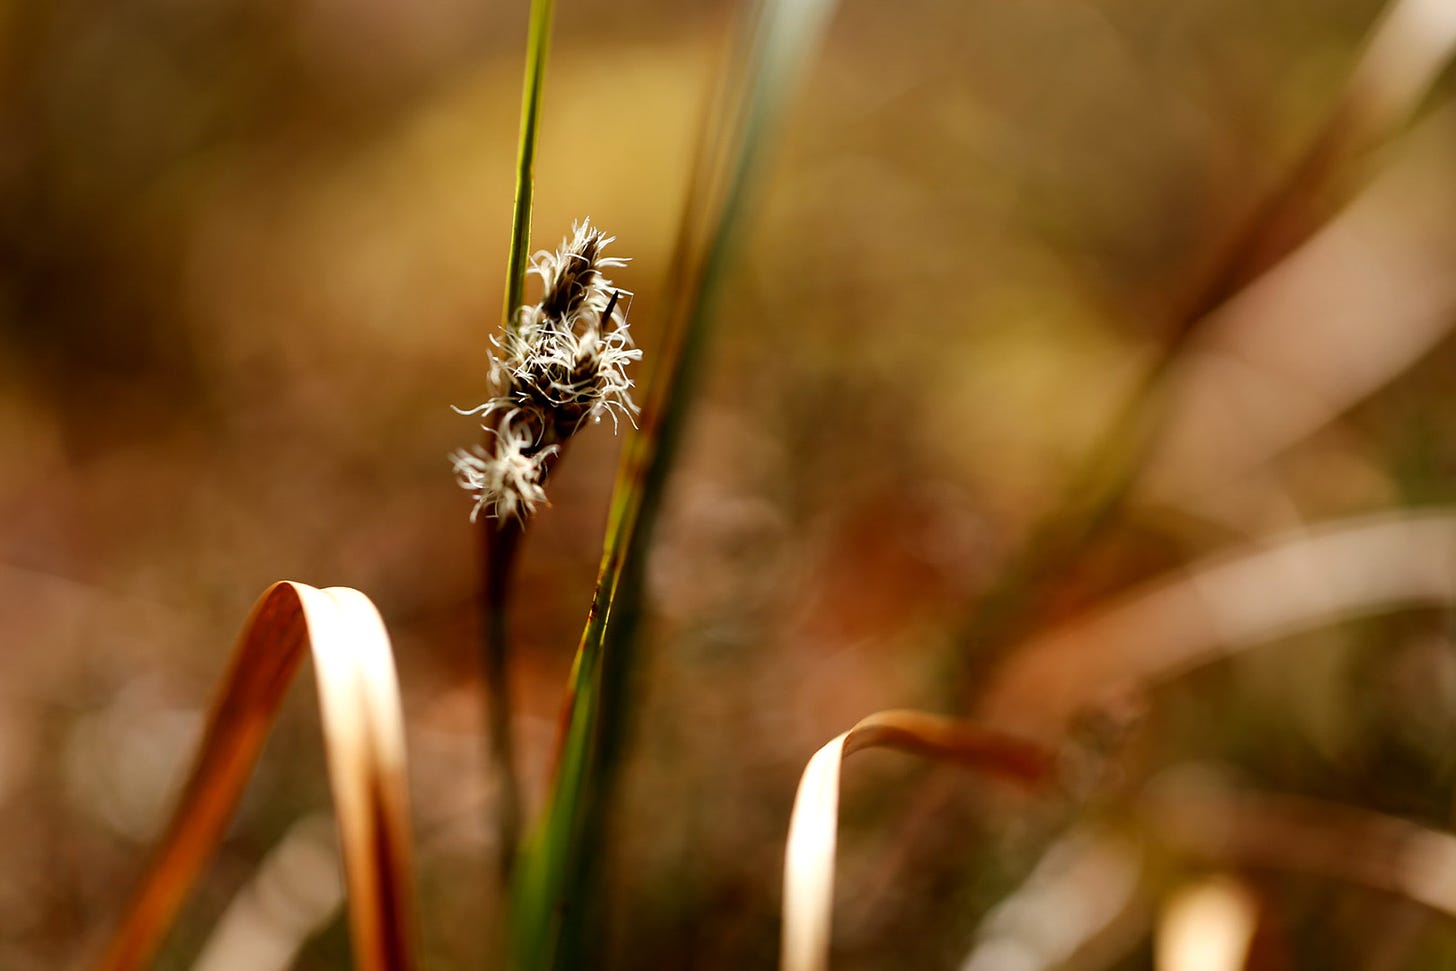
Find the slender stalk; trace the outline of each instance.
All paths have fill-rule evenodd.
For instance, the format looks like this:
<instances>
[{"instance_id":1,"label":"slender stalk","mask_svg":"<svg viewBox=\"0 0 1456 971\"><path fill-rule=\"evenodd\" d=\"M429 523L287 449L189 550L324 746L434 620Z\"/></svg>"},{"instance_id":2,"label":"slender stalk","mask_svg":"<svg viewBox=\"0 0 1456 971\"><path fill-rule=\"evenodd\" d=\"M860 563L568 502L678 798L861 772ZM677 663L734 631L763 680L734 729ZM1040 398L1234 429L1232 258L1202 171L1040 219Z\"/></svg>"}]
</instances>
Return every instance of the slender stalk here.
<instances>
[{"instance_id":1,"label":"slender stalk","mask_svg":"<svg viewBox=\"0 0 1456 971\"><path fill-rule=\"evenodd\" d=\"M524 527L512 517L484 518L479 533L480 560L481 652L486 695L491 769L497 795L495 817L499 848L497 856L501 888L509 887L520 842L521 822L520 789L511 728L510 665L508 603ZM529 20L510 246L507 265L503 317L506 328L516 327L516 311L523 303L524 283L529 255L535 160L538 141L544 77L555 0L532 0Z\"/></svg>"},{"instance_id":2,"label":"slender stalk","mask_svg":"<svg viewBox=\"0 0 1456 971\"><path fill-rule=\"evenodd\" d=\"M521 826L520 790L511 729L512 713L509 658L508 607L517 556L524 529L514 517L485 519L480 530L482 573L480 600L483 608L482 627L482 663L487 699L487 718L492 774L497 796L495 810L499 847L497 855L501 885L508 887L519 846Z\"/></svg>"},{"instance_id":3,"label":"slender stalk","mask_svg":"<svg viewBox=\"0 0 1456 971\"><path fill-rule=\"evenodd\" d=\"M573 668L553 782L544 816L529 843L516 879L515 966L521 971L584 966L587 929L593 907L602 906L600 859L618 757L628 720L626 699L635 665L635 638L642 605L644 559L705 352L716 295L737 248L758 166L797 78L834 8L833 0L760 0L746 18L730 80L705 134L675 257L666 335L639 433L628 439L612 507L596 594Z\"/></svg>"},{"instance_id":4,"label":"slender stalk","mask_svg":"<svg viewBox=\"0 0 1456 971\"><path fill-rule=\"evenodd\" d=\"M513 215L503 314L507 327L514 327L515 312L523 303L524 281L529 254L534 178L534 164L538 141L543 86L554 4L554 0L532 0L528 31L526 63L517 160Z\"/></svg>"}]
</instances>

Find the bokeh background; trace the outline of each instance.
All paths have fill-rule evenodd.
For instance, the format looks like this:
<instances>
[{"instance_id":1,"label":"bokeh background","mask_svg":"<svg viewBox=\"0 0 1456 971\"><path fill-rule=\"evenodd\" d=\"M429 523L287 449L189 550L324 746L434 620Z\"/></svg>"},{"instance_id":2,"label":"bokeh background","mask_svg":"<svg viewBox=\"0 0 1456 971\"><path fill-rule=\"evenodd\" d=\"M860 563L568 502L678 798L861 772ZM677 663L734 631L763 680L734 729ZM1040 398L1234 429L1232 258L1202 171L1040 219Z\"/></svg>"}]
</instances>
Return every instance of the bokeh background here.
<instances>
[{"instance_id":1,"label":"bokeh background","mask_svg":"<svg viewBox=\"0 0 1456 971\"><path fill-rule=\"evenodd\" d=\"M594 965L606 968L768 968L775 962L783 840L798 772L817 746L878 708L980 711L985 678L1032 636L1212 554L1330 519L1456 502L1456 345L1456 117L1438 49L1455 28L1442 2L1405 3L1412 27L1374 68L1374 89L1431 64L1387 129L1310 171L1296 169L1336 111L1384 5L1374 0L905 0L845 0L775 136L716 315L712 347L650 565L649 630L632 696L632 739L608 846ZM425 966L485 968L493 844L476 654L474 536L445 455L480 432L448 408L482 401L507 247L527 4L370 0L58 0L0 10L0 968L71 968L96 950L146 859L241 621L271 580L357 586L376 601L394 637L409 721ZM897 755L864 755L846 777L836 968L1170 967L1156 932L1166 900L1213 900L1255 915L1251 968L1433 968L1456 963L1456 926L1407 896L1351 887L1337 864L1364 829L1313 853L1328 873L1196 855L1149 820L1145 791L1243 785L1449 830L1456 770L1456 657L1451 612L1428 605L1276 638L1083 716L1066 746L1071 786L1031 797ZM719 2L560 0L546 86L533 243L549 247L585 215L617 236L638 341L651 357L668 297L663 291L703 104L737 6ZM157 967L322 969L348 966L312 689L298 685L221 852L196 892ZM574 446L528 539L515 616L517 728L532 801L538 803L565 677L589 600L620 440L598 425ZM986 600L1045 517L1077 503L1078 470L1177 333L1183 298L1294 171L1310 188L1285 235L1300 246L1188 338L1158 392L1131 400L1158 434L1132 461L1126 499L987 635ZM1197 832L1236 825L1216 811Z\"/></svg>"}]
</instances>

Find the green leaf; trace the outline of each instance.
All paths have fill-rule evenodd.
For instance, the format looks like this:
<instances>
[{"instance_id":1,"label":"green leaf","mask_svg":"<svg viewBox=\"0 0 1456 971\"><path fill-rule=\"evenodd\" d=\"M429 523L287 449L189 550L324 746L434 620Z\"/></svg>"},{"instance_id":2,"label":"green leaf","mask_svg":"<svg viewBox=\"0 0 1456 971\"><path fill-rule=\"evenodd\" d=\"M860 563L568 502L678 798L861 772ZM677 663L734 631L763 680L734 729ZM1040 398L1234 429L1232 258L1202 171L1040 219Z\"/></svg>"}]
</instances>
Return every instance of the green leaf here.
<instances>
[{"instance_id":1,"label":"green leaf","mask_svg":"<svg viewBox=\"0 0 1456 971\"><path fill-rule=\"evenodd\" d=\"M525 848L517 874L512 921L514 965L523 971L573 966L591 903L589 889L603 853L599 844L628 709L628 681L634 665L637 622L641 609L645 556L705 352L716 293L733 258L761 161L798 78L833 13L834 0L763 0L746 18L703 131L668 284L672 302L640 430L627 441L615 490L596 591L572 671L555 777L542 819Z\"/></svg>"}]
</instances>

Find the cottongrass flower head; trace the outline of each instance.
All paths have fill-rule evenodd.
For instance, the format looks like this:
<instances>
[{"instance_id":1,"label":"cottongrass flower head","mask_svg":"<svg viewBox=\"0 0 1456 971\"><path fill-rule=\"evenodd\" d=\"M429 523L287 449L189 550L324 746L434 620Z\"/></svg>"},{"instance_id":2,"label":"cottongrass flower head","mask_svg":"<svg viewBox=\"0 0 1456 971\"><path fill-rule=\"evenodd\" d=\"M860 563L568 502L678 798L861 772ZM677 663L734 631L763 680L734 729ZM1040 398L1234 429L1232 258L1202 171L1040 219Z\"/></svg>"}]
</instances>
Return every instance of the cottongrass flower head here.
<instances>
[{"instance_id":1,"label":"cottongrass flower head","mask_svg":"<svg viewBox=\"0 0 1456 971\"><path fill-rule=\"evenodd\" d=\"M491 380L502 392L479 406L457 413L480 416L489 435L485 444L451 454L460 486L476 495L472 521L484 510L489 516L526 518L545 502L544 482L562 447L584 422L611 416L615 428L622 417L634 423L639 410L631 398L632 381L627 375L626 366L642 357L629 336L624 297L631 293L614 287L604 271L627 265L627 259L603 256L603 251L614 239L583 220L557 251L538 251L529 272L541 278L544 290L540 302L520 308L500 338L492 337Z\"/></svg>"},{"instance_id":2,"label":"cottongrass flower head","mask_svg":"<svg viewBox=\"0 0 1456 971\"><path fill-rule=\"evenodd\" d=\"M546 499L544 485L549 462L559 451L557 444L539 447L531 430L517 411L505 414L497 429L485 426L492 447L475 446L472 450L457 449L451 456L458 483L475 496L476 502L470 516L472 523L483 510L490 518L529 517Z\"/></svg>"}]
</instances>

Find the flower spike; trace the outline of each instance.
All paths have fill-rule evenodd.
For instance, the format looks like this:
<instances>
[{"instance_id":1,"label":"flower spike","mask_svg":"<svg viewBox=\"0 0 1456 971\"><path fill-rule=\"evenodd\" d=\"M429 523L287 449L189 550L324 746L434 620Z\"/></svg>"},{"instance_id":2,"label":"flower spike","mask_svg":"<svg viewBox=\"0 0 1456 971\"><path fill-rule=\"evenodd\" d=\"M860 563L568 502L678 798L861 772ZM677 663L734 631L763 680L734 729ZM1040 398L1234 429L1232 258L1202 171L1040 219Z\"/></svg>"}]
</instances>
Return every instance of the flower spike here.
<instances>
[{"instance_id":1,"label":"flower spike","mask_svg":"<svg viewBox=\"0 0 1456 971\"><path fill-rule=\"evenodd\" d=\"M615 430L622 416L634 424L639 410L631 397L632 380L626 374L627 366L641 357L629 334L623 297L631 292L614 286L604 271L625 266L629 260L602 255L613 239L583 219L555 252L543 250L534 255L530 271L543 281L541 302L520 308L501 337L491 336L491 379L501 392L477 407L456 412L480 417L490 435L486 444L451 454L458 482L476 497L472 521L483 511L493 517L527 518L546 501L544 483L562 446L589 417L594 422L610 414Z\"/></svg>"}]
</instances>

